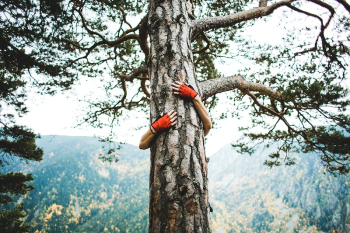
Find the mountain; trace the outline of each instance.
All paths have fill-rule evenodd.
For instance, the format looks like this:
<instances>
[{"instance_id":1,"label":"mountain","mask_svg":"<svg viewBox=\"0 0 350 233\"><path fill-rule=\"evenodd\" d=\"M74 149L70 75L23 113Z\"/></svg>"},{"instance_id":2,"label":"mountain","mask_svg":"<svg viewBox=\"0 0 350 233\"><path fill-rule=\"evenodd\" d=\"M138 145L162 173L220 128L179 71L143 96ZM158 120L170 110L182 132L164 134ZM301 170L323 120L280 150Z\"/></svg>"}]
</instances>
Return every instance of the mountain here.
<instances>
[{"instance_id":1,"label":"mountain","mask_svg":"<svg viewBox=\"0 0 350 233\"><path fill-rule=\"evenodd\" d=\"M18 203L23 202L27 216L25 221L33 224L30 232L148 232L148 202L149 151L142 151L132 145L116 143L119 162L109 164L98 159L100 154L106 154L110 146L90 137L44 136L36 142L45 152L43 161L26 164L16 160L9 169L34 174L33 184L36 188L29 194L17 199ZM325 172L316 155L312 154L294 155L298 158L296 166L271 168L262 165L264 161L273 148L259 149L251 156L237 154L228 144L209 159L209 179L210 203L214 210L212 216L214 232L337 232L350 232L350 180L349 176L334 177Z\"/></svg>"},{"instance_id":2,"label":"mountain","mask_svg":"<svg viewBox=\"0 0 350 233\"><path fill-rule=\"evenodd\" d=\"M306 154L290 155L297 158L297 165L275 167L271 169L263 164L264 160L268 158L268 154L274 151L275 147L266 148L259 148L253 156L237 154L228 144L210 158L209 167L209 181L211 205L214 209L213 216L213 226L216 232L350 232L350 175L335 177L326 172L317 155L312 153Z\"/></svg>"},{"instance_id":3,"label":"mountain","mask_svg":"<svg viewBox=\"0 0 350 233\"><path fill-rule=\"evenodd\" d=\"M147 232L148 208L148 192L149 158L148 152L140 150L136 147L129 144L115 145L123 147L117 151L120 161L117 163L104 163L98 158L101 153L106 153L110 148L94 138L88 137L44 136L37 142L38 146L43 147L45 155L42 162L26 164L17 162L11 169L18 170L32 173L34 177L33 184L36 188L29 194L18 200L18 202L24 202L24 208L27 214L26 220L34 225L29 231L34 232Z\"/></svg>"}]
</instances>

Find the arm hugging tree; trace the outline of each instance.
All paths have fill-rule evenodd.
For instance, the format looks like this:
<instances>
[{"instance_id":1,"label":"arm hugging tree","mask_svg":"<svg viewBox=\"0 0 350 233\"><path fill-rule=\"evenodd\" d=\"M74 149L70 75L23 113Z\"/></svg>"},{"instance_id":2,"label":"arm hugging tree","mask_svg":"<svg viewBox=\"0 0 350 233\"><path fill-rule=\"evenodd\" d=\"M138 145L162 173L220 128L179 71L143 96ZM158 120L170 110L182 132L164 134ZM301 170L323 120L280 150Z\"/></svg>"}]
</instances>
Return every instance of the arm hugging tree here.
<instances>
[{"instance_id":1,"label":"arm hugging tree","mask_svg":"<svg viewBox=\"0 0 350 233\"><path fill-rule=\"evenodd\" d=\"M329 173L349 173L349 117L347 110L349 99L346 83L348 77L350 8L346 1L338 0L289 0L263 1L245 0L228 2L219 0L194 0L104 1L80 0L55 1L33 0L2 3L1 56L4 73L22 79L26 77L47 92L53 93L57 86L67 88L80 76L103 77L107 96L104 100L91 101L91 107L84 120L94 126L113 125L125 111L135 109L150 110L150 123L163 112L168 113L171 109L177 112L177 123L172 128L157 135L151 147L150 202L150 232L210 231L208 195L207 162L205 154L202 123L191 101L184 100L172 94L171 83L178 81L189 83L210 108L216 105L218 93L230 91L234 96L232 103L239 101L250 104L239 104L235 111L250 108L252 118L251 128L261 126L260 133L245 133L246 138L256 143L280 142L278 151L270 155L273 161L265 161L268 166L280 165L282 160L288 165L294 164L294 159L288 156L291 151L316 151ZM275 46L262 44L256 45L245 37L245 29L263 19L278 20L289 30L282 45ZM230 41L237 45L236 58L255 62L255 68L243 67L238 75L222 77L216 69L214 61L223 57L235 57L229 47ZM243 142L234 144L241 152L251 152L255 147ZM128 20L132 15L141 20L135 27ZM306 20L304 24L288 22L301 19ZM107 123L101 120L105 115L111 120ZM38 73L35 79L30 75L34 70Z\"/></svg>"}]
</instances>

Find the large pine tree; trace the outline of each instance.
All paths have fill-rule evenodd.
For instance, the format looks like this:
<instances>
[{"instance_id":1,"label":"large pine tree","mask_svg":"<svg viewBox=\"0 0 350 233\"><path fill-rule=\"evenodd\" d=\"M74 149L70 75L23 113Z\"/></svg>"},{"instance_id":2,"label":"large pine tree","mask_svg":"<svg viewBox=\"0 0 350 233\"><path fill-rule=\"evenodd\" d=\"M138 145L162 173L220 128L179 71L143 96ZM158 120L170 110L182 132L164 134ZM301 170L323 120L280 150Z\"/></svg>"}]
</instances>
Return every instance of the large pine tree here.
<instances>
[{"instance_id":1,"label":"large pine tree","mask_svg":"<svg viewBox=\"0 0 350 233\"><path fill-rule=\"evenodd\" d=\"M207 160L205 154L202 124L192 104L177 98L172 93L170 83L180 80L188 82L196 89L209 107L214 107L218 101L217 93L230 92L232 106L227 106L231 113L250 108L252 121L242 141L234 144L241 152L252 152L256 143L279 142L279 150L270 155L271 161L264 162L269 166L290 165L295 162L288 154L294 150L319 152L321 161L329 172L340 174L349 173L350 121L347 110L349 99L347 86L349 55L349 24L350 5L344 0L283 0L267 1L247 0L233 1L211 0L109 0L68 0L64 1L36 0L1 1L0 31L2 79L18 81L35 85L41 93L54 94L58 88L68 89L74 81L86 76L100 78L105 84L106 98L92 97L90 110L83 121L97 127L105 125L113 126L123 114L130 110L150 110L150 120L154 120L160 113L175 109L178 113L178 124L172 129L159 135L151 147L150 202L150 232L211 232L208 197ZM249 27L265 19L271 22L280 21L288 30L282 45L258 44L248 38L245 33ZM226 57L245 61L239 75L222 77L216 68L215 60ZM130 18L138 20L137 24L131 23ZM258 126L260 131L249 131ZM299 19L306 23L294 23Z\"/></svg>"},{"instance_id":2,"label":"large pine tree","mask_svg":"<svg viewBox=\"0 0 350 233\"><path fill-rule=\"evenodd\" d=\"M13 197L17 195L24 195L31 191L34 187L27 183L33 180L32 174L24 174L21 172L6 172L5 167L19 160L30 161L39 161L42 159L43 151L35 145L36 135L29 129L24 126L17 125L14 119L15 118L14 111L19 117L27 112L24 102L25 94L20 90L26 84L19 78L12 76L4 70L1 70L0 93L1 98L0 107L1 114L0 119L0 165L2 168L0 171L0 205L1 209L0 216L0 232L27 232L29 226L22 223L21 219L25 216L23 212L23 205L18 205L9 210L8 205L13 201Z\"/></svg>"}]
</instances>

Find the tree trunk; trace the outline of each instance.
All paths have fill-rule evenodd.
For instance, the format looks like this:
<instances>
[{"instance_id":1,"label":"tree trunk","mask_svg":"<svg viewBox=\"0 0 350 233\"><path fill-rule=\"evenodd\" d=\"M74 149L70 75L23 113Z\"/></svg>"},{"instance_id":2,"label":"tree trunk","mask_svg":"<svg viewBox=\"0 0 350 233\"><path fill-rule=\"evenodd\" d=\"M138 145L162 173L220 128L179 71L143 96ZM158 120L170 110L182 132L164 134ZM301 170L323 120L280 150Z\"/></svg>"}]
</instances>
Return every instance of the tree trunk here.
<instances>
[{"instance_id":1,"label":"tree trunk","mask_svg":"<svg viewBox=\"0 0 350 233\"><path fill-rule=\"evenodd\" d=\"M208 199L208 189L207 164L204 147L203 125L191 101L184 100L174 95L171 88L171 83L175 81L189 82L198 92L198 82L196 81L193 63L193 56L191 50L191 21L188 16L187 12L191 6L186 0L170 0L166 1L150 0L148 25L150 37L151 51L148 62L148 71L150 80L151 98L150 104L152 121L162 112L166 113L173 109L178 112L178 122L176 126L160 134L154 141L151 150L150 191L149 216L149 232L211 232L210 213Z\"/></svg>"}]
</instances>

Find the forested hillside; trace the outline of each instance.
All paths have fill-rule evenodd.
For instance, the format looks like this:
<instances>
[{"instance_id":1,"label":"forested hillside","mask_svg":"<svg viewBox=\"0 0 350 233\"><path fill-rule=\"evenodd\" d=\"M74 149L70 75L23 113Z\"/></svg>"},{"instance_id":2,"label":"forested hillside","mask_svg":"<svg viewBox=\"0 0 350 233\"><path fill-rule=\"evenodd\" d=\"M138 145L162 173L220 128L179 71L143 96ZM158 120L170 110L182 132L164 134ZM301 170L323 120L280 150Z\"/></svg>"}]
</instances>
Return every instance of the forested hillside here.
<instances>
[{"instance_id":1,"label":"forested hillside","mask_svg":"<svg viewBox=\"0 0 350 233\"><path fill-rule=\"evenodd\" d=\"M32 232L146 232L148 215L148 191L149 157L148 153L130 145L122 145L119 157L120 161L116 164L104 163L98 158L101 152L105 153L109 148L102 148L103 144L94 138L84 137L44 136L37 144L44 148L45 154L42 162L28 165L22 164L14 168L33 173L35 190L23 198L24 206L27 216L26 221L33 223Z\"/></svg>"},{"instance_id":2,"label":"forested hillside","mask_svg":"<svg viewBox=\"0 0 350 233\"><path fill-rule=\"evenodd\" d=\"M27 222L32 224L31 232L147 232L148 206L149 152L140 150L135 146L124 144L121 149L117 150L119 163L104 163L97 157L111 149L93 138L85 137L45 136L38 140L38 145L44 148L45 154L42 162L26 164L18 162L9 169L33 173L35 190L17 201L23 201ZM298 156L297 165L290 167L279 167L271 169L262 164L272 148L261 150L252 156L238 154L228 145L210 158L209 167L210 203L213 208L212 219L214 232L332 232L337 229L343 232L350 232L350 210L349 191L350 181L349 176L335 177L325 173L317 157L311 154Z\"/></svg>"},{"instance_id":3,"label":"forested hillside","mask_svg":"<svg viewBox=\"0 0 350 233\"><path fill-rule=\"evenodd\" d=\"M256 153L251 156L237 154L228 144L212 157L209 164L211 203L214 209L213 216L213 225L217 232L333 232L350 232L350 176L335 177L325 172L316 154L303 154L297 155L296 165L288 167L284 166L271 168L263 165L268 156L275 148L259 148Z\"/></svg>"}]
</instances>

